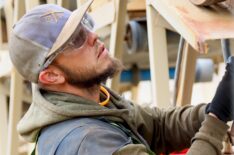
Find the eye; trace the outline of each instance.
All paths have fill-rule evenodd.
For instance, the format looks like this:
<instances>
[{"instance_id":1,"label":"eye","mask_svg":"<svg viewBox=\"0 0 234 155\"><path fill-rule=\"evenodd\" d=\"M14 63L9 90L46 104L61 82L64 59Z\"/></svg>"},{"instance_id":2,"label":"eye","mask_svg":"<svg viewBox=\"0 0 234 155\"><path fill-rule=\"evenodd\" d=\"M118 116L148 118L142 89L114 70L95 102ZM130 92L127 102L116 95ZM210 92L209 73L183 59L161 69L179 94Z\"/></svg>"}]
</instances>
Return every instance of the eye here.
<instances>
[{"instance_id":1,"label":"eye","mask_svg":"<svg viewBox=\"0 0 234 155\"><path fill-rule=\"evenodd\" d=\"M79 48L80 47L84 44L87 39L87 36L88 34L85 29L81 29L72 40L72 44L73 44L75 48Z\"/></svg>"}]
</instances>

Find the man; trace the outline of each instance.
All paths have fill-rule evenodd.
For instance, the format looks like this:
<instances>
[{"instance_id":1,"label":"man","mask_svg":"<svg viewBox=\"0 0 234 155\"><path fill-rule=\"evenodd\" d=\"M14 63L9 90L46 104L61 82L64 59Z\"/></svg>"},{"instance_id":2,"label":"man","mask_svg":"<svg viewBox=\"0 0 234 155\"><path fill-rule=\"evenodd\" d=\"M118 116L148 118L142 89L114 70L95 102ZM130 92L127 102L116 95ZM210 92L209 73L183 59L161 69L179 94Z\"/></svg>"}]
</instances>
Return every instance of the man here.
<instances>
[{"instance_id":1,"label":"man","mask_svg":"<svg viewBox=\"0 0 234 155\"><path fill-rule=\"evenodd\" d=\"M165 110L161 110L157 108L141 107L126 100L101 84L109 77L113 76L116 72L120 71L122 66L119 61L109 56L108 51L95 33L91 30L93 23L86 12L93 0L89 0L77 10L71 12L63 8L56 5L49 4L36 7L21 18L14 26L9 45L11 59L16 68L25 79L30 81L35 84L33 91L33 102L27 112L18 125L18 131L28 142L36 142L36 152L40 155L94 155L142 155L166 153L185 148L190 146L189 155L217 155L221 153L222 145L222 140L228 128L225 122L233 120L233 101L231 97L234 96L232 91L234 80L234 59L230 57L230 62L227 66L227 71L217 90L215 97L209 105L201 104L195 107L189 106Z\"/></svg>"}]
</instances>

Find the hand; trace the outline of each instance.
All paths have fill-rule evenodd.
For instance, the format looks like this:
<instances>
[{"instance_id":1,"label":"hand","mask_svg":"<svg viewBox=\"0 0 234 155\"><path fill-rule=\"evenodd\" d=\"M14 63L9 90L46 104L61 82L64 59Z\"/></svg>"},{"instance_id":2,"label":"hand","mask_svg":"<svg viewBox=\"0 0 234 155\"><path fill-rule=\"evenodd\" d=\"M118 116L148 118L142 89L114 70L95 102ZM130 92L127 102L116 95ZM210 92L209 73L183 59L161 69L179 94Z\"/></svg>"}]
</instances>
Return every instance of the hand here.
<instances>
[{"instance_id":1,"label":"hand","mask_svg":"<svg viewBox=\"0 0 234 155\"><path fill-rule=\"evenodd\" d=\"M229 57L228 62L226 66L226 71L216 91L215 95L210 104L209 103L206 109L206 113L212 113L218 117L221 120L225 122L234 120L234 57Z\"/></svg>"}]
</instances>

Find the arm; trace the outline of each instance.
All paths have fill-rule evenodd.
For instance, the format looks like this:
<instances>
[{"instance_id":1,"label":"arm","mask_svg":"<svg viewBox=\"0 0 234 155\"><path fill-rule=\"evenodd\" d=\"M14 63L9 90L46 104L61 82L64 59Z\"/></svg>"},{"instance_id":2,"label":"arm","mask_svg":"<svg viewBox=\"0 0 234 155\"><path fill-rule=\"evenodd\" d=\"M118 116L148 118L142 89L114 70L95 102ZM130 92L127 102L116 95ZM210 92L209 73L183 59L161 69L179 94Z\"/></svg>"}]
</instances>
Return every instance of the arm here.
<instances>
[{"instance_id":1,"label":"arm","mask_svg":"<svg viewBox=\"0 0 234 155\"><path fill-rule=\"evenodd\" d=\"M228 127L224 122L214 117L217 117L215 116L206 115L205 121L202 123L202 127L200 128L198 133L195 136L192 141L193 141L193 143L188 152L187 155L197 155L195 154L204 155L210 154L215 155L219 155L221 154L222 146L222 141L227 131Z\"/></svg>"},{"instance_id":2,"label":"arm","mask_svg":"<svg viewBox=\"0 0 234 155\"><path fill-rule=\"evenodd\" d=\"M194 155L198 154L202 155L211 154L221 154L222 143L221 143L226 132L228 127L225 123L234 119L234 57L230 57L226 67L226 71L224 76L217 89L213 99L209 105L206 108L203 106L177 108L172 110L166 111L162 111L156 108L152 109L138 110L140 115L139 117L136 113L136 120L139 132L146 138L150 145L154 151L158 153L163 152L169 152L176 149L180 149L183 145L184 146L188 147L190 140L198 130L200 128L199 132L196 135L193 140L193 143L188 154L190 155ZM200 127L205 115L205 111L207 115L205 120L202 124L201 129ZM160 149L158 152L158 147Z\"/></svg>"},{"instance_id":3,"label":"arm","mask_svg":"<svg viewBox=\"0 0 234 155\"><path fill-rule=\"evenodd\" d=\"M199 154L203 155L207 154L207 152L200 149L202 145L204 148L208 148L211 152L208 154L221 154L222 144L221 142L223 139L228 127L225 123L234 119L234 85L234 57L229 57L227 65L225 74L222 79L217 89L214 97L209 105L207 106L206 111L210 116L207 116L206 120L203 123L201 128L194 138L193 140L193 144L189 152L187 153L190 155L194 154L194 152L199 152Z\"/></svg>"},{"instance_id":4,"label":"arm","mask_svg":"<svg viewBox=\"0 0 234 155\"><path fill-rule=\"evenodd\" d=\"M153 151L157 153L166 153L178 150L182 150L182 149L191 145L191 140L194 136L201 126L201 124L204 119L205 115L205 110L206 106L205 104L201 104L197 106L190 106L174 108L167 110L162 110L158 108L151 108L147 107L143 108L139 106L135 105L135 117L134 115L136 125L139 133L146 139L150 146Z\"/></svg>"}]
</instances>

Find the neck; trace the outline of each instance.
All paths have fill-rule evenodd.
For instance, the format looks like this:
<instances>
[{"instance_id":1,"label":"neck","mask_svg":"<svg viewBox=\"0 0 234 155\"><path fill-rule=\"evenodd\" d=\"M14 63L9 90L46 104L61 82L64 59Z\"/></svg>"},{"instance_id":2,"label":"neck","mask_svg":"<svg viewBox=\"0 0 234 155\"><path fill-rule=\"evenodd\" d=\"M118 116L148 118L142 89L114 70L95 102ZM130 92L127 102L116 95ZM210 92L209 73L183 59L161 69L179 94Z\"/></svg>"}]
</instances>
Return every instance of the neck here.
<instances>
[{"instance_id":1,"label":"neck","mask_svg":"<svg viewBox=\"0 0 234 155\"><path fill-rule=\"evenodd\" d=\"M60 87L60 86L47 88L46 89L54 91L64 92L67 93L77 95L82 97L93 101L97 103L101 102L100 101L100 85L95 85L91 87L87 88L80 88L76 86L73 86L68 84L66 85L64 87L64 85Z\"/></svg>"}]
</instances>

